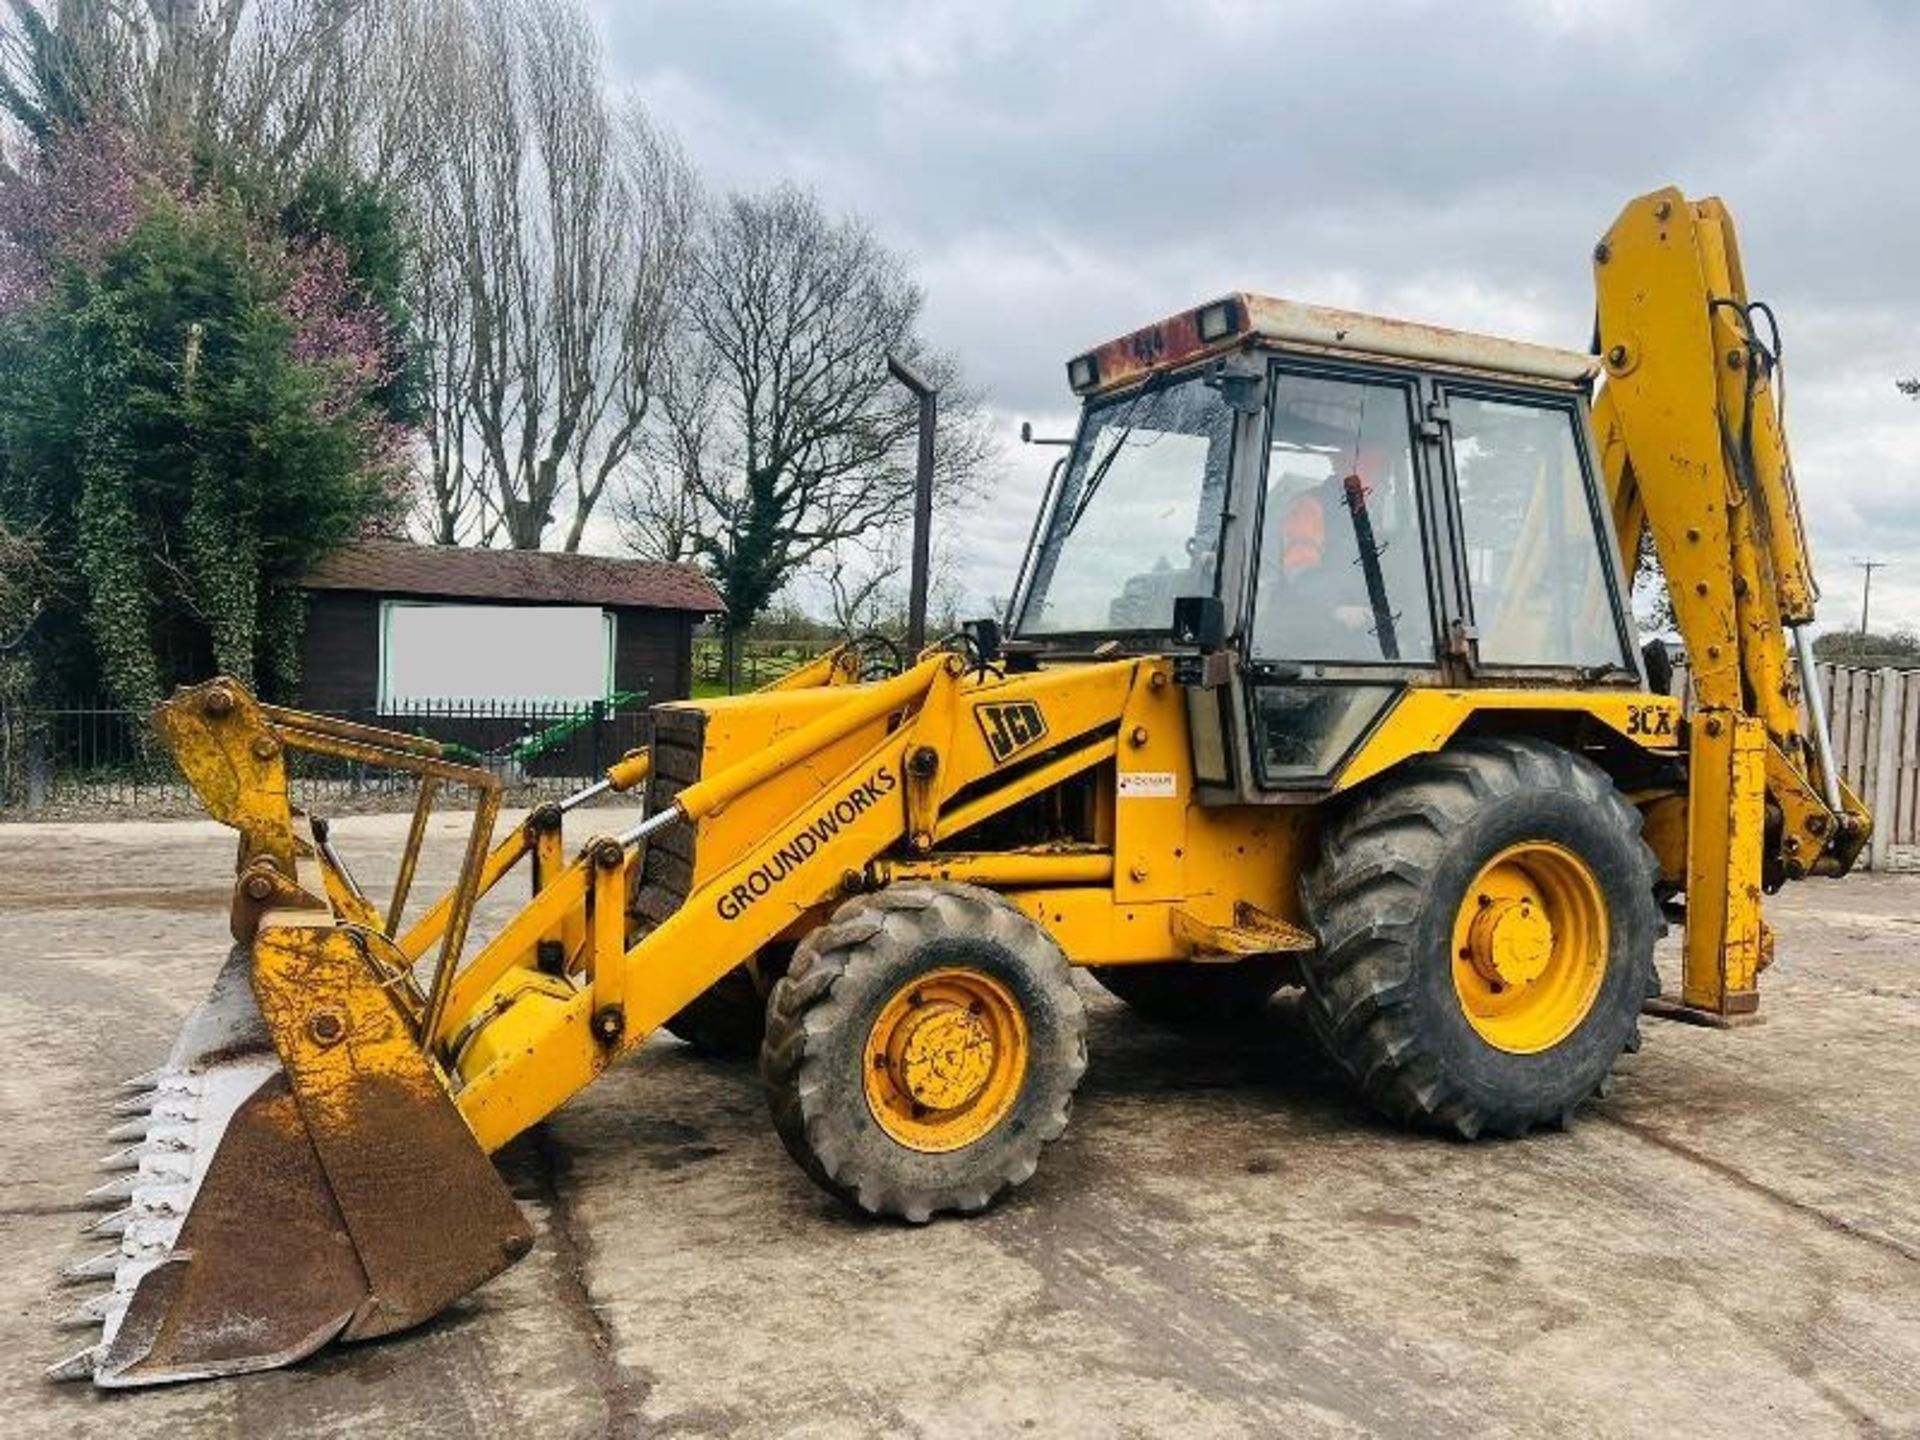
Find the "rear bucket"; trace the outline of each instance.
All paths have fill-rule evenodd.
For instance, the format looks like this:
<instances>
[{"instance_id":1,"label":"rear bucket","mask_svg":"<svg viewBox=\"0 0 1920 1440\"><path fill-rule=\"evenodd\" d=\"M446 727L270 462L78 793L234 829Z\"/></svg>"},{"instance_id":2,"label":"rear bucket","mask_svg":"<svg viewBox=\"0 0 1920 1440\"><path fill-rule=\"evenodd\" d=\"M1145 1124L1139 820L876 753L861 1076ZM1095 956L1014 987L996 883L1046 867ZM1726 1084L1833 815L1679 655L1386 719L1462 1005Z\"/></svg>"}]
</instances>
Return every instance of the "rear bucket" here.
<instances>
[{"instance_id":1,"label":"rear bucket","mask_svg":"<svg viewBox=\"0 0 1920 1440\"><path fill-rule=\"evenodd\" d=\"M114 1109L124 1118L111 1134L126 1146L103 1161L113 1177L89 1198L113 1211L88 1228L115 1247L69 1268L69 1280L110 1284L69 1318L72 1325L101 1326L97 1341L49 1369L50 1377L123 1387L207 1378L287 1365L338 1339L372 1338L420 1323L512 1263L531 1247L531 1231L367 957L360 934L348 926L264 927L253 947L235 947L206 1001L190 1015L164 1065L131 1085Z\"/></svg>"}]
</instances>

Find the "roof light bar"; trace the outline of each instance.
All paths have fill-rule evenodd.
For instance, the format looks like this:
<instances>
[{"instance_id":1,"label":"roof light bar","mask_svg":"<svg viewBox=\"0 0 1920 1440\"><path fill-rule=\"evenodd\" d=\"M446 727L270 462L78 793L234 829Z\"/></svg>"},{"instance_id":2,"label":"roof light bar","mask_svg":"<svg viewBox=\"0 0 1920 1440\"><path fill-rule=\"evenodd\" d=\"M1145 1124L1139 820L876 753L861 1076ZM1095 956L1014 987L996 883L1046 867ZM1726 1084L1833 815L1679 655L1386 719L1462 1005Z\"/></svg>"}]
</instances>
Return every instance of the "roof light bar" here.
<instances>
[{"instance_id":1,"label":"roof light bar","mask_svg":"<svg viewBox=\"0 0 1920 1440\"><path fill-rule=\"evenodd\" d=\"M1227 338L1241 330L1244 324L1241 306L1234 299L1224 299L1200 308L1196 313L1196 330L1201 343L1211 344Z\"/></svg>"}]
</instances>

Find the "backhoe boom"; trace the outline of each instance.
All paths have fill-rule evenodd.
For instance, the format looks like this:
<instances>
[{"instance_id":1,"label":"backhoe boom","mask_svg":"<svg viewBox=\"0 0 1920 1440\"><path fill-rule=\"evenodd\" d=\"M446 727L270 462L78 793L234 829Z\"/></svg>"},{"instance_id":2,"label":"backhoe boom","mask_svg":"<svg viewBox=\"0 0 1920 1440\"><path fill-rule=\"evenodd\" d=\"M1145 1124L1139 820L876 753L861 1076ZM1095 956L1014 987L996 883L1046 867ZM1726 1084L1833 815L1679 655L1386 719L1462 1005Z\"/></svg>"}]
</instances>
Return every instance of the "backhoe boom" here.
<instances>
[{"instance_id":1,"label":"backhoe boom","mask_svg":"<svg viewBox=\"0 0 1920 1440\"><path fill-rule=\"evenodd\" d=\"M1760 912L1760 893L1806 874L1838 875L1850 868L1871 831L1866 809L1841 781L1830 752L1823 696L1803 638L1818 599L1782 419L1783 375L1772 311L1748 296L1731 215L1717 198L1691 202L1672 188L1630 202L1594 251L1598 342L1606 380L1592 410L1627 580L1638 570L1643 532L1649 532L1684 644L1694 698L1683 849L1660 855L1669 882L1686 891L1688 906L1683 1005L1706 1017L1750 1012L1758 1001L1754 978L1769 958L1771 938Z\"/></svg>"}]
</instances>

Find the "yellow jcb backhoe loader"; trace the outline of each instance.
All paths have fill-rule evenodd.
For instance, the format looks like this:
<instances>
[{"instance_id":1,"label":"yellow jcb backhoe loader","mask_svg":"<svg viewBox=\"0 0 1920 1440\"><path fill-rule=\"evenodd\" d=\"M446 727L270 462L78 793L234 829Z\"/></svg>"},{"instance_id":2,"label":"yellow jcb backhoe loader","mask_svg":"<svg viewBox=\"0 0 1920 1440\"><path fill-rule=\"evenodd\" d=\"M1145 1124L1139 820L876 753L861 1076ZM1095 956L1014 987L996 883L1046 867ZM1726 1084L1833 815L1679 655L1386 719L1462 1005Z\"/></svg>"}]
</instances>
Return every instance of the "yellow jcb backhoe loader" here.
<instances>
[{"instance_id":1,"label":"yellow jcb backhoe loader","mask_svg":"<svg viewBox=\"0 0 1920 1440\"><path fill-rule=\"evenodd\" d=\"M1816 598L1779 412L1778 336L1747 290L1727 211L1667 189L1630 203L1594 251L1598 336L1593 356L1237 293L1076 357L1067 372L1085 407L1075 444L1044 501L1010 609L874 681L847 650L760 694L657 707L652 747L495 840L498 781L420 739L260 704L230 679L180 691L155 722L209 812L241 833L229 961L160 1069L132 1084L96 1231L116 1247L73 1271L110 1287L79 1314L103 1333L54 1373L118 1387L254 1370L421 1322L526 1253L530 1231L488 1158L664 1025L711 1047L757 1047L775 1129L808 1176L861 1212L910 1220L982 1209L1027 1179L1065 1124L1086 1051L1075 965L1145 1014L1204 1023L1297 985L1319 1041L1370 1102L1397 1120L1466 1137L1565 1123L1638 1040L1643 1006L1720 1022L1752 1011L1771 946L1760 897L1790 878L1846 873L1870 826L1836 771L1804 635ZM419 776L417 816L384 909L356 886L322 823L289 806L287 757L312 751ZM1627 598L1648 530L1688 649L1693 707L1666 694L1665 651L1638 650ZM477 810L458 883L416 919L405 911L435 795L463 786ZM606 791L645 793L646 819L625 833L563 840L571 812ZM474 902L524 863L533 898L469 955ZM1682 896L1687 934L1676 991L1659 995L1652 948Z\"/></svg>"}]
</instances>

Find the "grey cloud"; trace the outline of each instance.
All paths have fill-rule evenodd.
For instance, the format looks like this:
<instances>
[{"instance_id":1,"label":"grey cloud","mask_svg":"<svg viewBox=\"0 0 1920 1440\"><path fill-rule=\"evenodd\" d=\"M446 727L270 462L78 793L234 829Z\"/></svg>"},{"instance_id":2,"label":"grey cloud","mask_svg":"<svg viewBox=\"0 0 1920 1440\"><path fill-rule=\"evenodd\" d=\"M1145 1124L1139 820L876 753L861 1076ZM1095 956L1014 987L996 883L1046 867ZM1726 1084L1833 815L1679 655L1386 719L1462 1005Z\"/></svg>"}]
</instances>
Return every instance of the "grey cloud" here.
<instances>
[{"instance_id":1,"label":"grey cloud","mask_svg":"<svg viewBox=\"0 0 1920 1440\"><path fill-rule=\"evenodd\" d=\"M1267 289L1576 345L1588 334L1588 250L1624 198L1662 182L1726 196L1741 221L1749 276L1783 316L1796 386L1793 425L1814 534L1836 596L1852 551L1896 544L1913 555L1914 590L1889 580L1889 602L1920 618L1920 407L1892 392L1890 376L1920 369L1920 297L1911 274L1920 233L1920 188L1912 179L1920 120L1920 7L1895 4L1399 3L1013 4L750 4L743 0L608 0L599 10L616 79L644 96L722 188L796 176L868 217L915 262L928 291L930 328L1007 417L1063 412L1062 361L1083 347L1227 288ZM1015 449L977 567L982 597L1015 562L1026 528L997 514L1029 503L1049 457Z\"/></svg>"}]
</instances>

